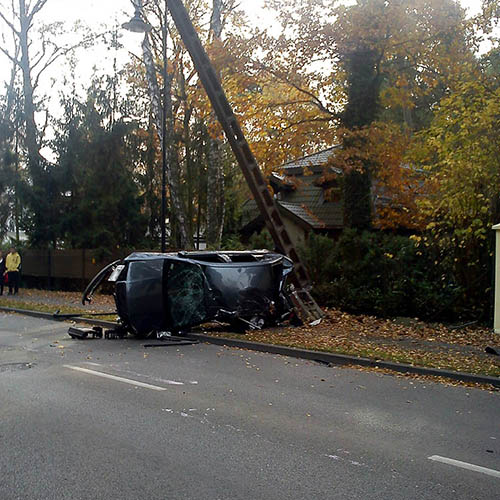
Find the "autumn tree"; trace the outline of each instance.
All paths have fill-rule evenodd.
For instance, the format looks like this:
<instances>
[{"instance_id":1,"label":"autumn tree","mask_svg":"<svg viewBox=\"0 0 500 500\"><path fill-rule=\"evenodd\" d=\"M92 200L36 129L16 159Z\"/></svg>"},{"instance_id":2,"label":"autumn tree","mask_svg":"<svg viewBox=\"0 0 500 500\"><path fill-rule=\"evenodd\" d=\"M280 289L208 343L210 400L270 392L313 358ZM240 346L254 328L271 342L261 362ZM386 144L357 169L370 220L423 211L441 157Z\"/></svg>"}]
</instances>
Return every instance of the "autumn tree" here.
<instances>
[{"instance_id":1,"label":"autumn tree","mask_svg":"<svg viewBox=\"0 0 500 500\"><path fill-rule=\"evenodd\" d=\"M142 44L143 56L151 103L151 109L160 141L162 145L162 150L165 180L162 185L168 184L170 197L173 232L177 240L177 247L186 248L191 245L191 236L188 230L184 205L181 199L179 161L175 140L175 127L172 97L172 73L167 66L169 27L168 11L166 1L155 0L148 6L149 18L158 28L146 33ZM161 94L158 80L160 76L163 84ZM161 72L157 71L156 61L160 61L159 65ZM162 193L162 200L166 198L166 193ZM138 2L140 8L143 2ZM165 221L161 221L164 228Z\"/></svg>"},{"instance_id":2,"label":"autumn tree","mask_svg":"<svg viewBox=\"0 0 500 500\"><path fill-rule=\"evenodd\" d=\"M9 226L13 225L19 241L19 213L18 192L17 188L19 179L19 144L22 113L21 97L18 86L18 65L12 61L18 61L19 51L19 44L17 38L13 35L13 52L11 64L10 78L5 84L5 94L0 97L0 240L2 240Z\"/></svg>"},{"instance_id":3,"label":"autumn tree","mask_svg":"<svg viewBox=\"0 0 500 500\"><path fill-rule=\"evenodd\" d=\"M344 194L344 224L348 227L360 229L370 229L372 219L372 185L371 178L373 167L373 160L366 155L360 154L367 150L365 137L359 132L371 125L378 117L380 109L380 91L382 83L382 77L377 66L379 53L364 40L350 39L341 53L340 58L347 74L346 82L347 98L346 106L340 116L340 125L345 129L341 135L342 139L343 151L348 154L347 161L350 165L344 171L343 188Z\"/></svg>"},{"instance_id":4,"label":"autumn tree","mask_svg":"<svg viewBox=\"0 0 500 500\"><path fill-rule=\"evenodd\" d=\"M266 34L260 35L266 53L260 67L283 83L292 87L302 96L304 104L314 111L317 121L326 120L336 132L329 135L343 144L343 150L337 159L345 174L345 212L347 224L356 227L368 227L371 221L370 208L370 194L372 181L386 166L382 164L375 164L370 156L370 130L378 121L394 123L400 127L402 134L410 134L427 125L432 117L432 109L439 101L447 88L457 82L463 67L473 60L472 48L476 42L468 24L464 22L464 13L456 1L420 0L359 0L352 5L344 5L340 2L316 0L268 0L267 5L277 14L282 26L281 34L276 37ZM392 148L388 141L385 147Z\"/></svg>"},{"instance_id":5,"label":"autumn tree","mask_svg":"<svg viewBox=\"0 0 500 500\"><path fill-rule=\"evenodd\" d=\"M27 4L25 0L18 0L18 2L12 2L11 9L3 7L0 11L0 16L4 23L11 32L13 40L13 50L9 52L6 45L0 49L16 69L19 68L22 74L22 92L24 103L23 109L24 125L24 142L27 152L29 173L32 180L32 190L25 184L25 193L29 193L27 199L33 211L33 217L37 219L35 225L42 226L46 218L47 208L46 202L47 194L43 188L47 184L41 179L44 174L43 167L43 159L40 154L42 135L35 121L35 113L36 105L34 93L40 76L51 59L46 57L46 47L43 43L40 51L35 57L34 63L31 59L30 49L31 45L31 33L33 29L34 19L48 0L39 0L33 5Z\"/></svg>"},{"instance_id":6,"label":"autumn tree","mask_svg":"<svg viewBox=\"0 0 500 500\"><path fill-rule=\"evenodd\" d=\"M414 147L414 160L425 168L427 179L427 194L418 201L425 224L426 231L422 237L422 246L434 246L439 250L441 259L453 269L457 280L464 288L463 303L475 308L484 307L477 314L484 314L485 294L490 282L491 246L491 226L500 220L500 166L498 153L500 146L498 133L500 112L500 88L496 85L484 85L481 80L466 78L455 90L442 99L430 128L421 133Z\"/></svg>"},{"instance_id":7,"label":"autumn tree","mask_svg":"<svg viewBox=\"0 0 500 500\"><path fill-rule=\"evenodd\" d=\"M216 247L220 245L225 211L225 197L224 180L235 161L228 162L227 147L222 138L222 131L216 120L189 56L170 18L165 16L165 2L154 1L145 5L145 15L154 28L143 44L143 59L156 130L162 132L160 88L165 88L167 101L167 133L169 158L167 164L172 180L176 180L176 186L169 181L168 188L172 228L177 235L182 225L190 245L193 234L204 232L209 245ZM215 1L208 7L204 1L194 0L185 4L190 16L226 86L230 88L231 94L237 95L241 88L232 77L241 69L230 64L237 56L229 54L233 35L224 36L224 30L229 26L234 26L241 13L235 9L237 2L232 0L223 2ZM163 40L169 38L165 55ZM183 225L179 220L179 214L183 214ZM134 75L138 76L137 70L133 69Z\"/></svg>"}]
</instances>

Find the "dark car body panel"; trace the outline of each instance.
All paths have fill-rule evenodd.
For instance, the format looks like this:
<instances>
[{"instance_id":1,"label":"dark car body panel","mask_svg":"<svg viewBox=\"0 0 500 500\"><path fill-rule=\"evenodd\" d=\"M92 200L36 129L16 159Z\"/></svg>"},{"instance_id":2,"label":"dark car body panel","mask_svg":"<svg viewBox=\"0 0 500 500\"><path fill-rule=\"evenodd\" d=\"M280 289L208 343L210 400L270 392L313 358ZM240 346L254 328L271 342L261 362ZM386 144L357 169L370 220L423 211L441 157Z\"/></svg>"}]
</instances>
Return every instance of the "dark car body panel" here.
<instances>
[{"instance_id":1,"label":"dark car body panel","mask_svg":"<svg viewBox=\"0 0 500 500\"><path fill-rule=\"evenodd\" d=\"M118 313L128 318L135 331L141 332L143 331L162 328L164 322L165 314L163 300L164 293L163 278L165 259L148 259L146 260L135 260L130 262L128 266L128 272L124 283L125 289L124 300Z\"/></svg>"},{"instance_id":2,"label":"dark car body panel","mask_svg":"<svg viewBox=\"0 0 500 500\"><path fill-rule=\"evenodd\" d=\"M286 256L266 251L249 251L245 252L187 252L162 254L158 253L135 253L120 261L116 261L98 274L84 292L83 302L89 301L92 294L99 284L110 274L115 284L115 303L122 323L132 332L141 336L160 330L179 331L215 319L228 319L249 321L257 317L268 323L277 321L289 308L284 291L287 276L292 270L293 264Z\"/></svg>"}]
</instances>

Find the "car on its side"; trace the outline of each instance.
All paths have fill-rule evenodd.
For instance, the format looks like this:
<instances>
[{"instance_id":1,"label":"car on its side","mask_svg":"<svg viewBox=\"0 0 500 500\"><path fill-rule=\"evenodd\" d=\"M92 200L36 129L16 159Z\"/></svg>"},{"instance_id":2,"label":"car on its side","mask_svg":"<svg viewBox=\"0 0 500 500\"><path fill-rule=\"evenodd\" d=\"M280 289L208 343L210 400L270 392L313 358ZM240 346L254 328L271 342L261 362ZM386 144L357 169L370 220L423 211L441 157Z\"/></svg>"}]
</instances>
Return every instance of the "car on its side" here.
<instances>
[{"instance_id":1,"label":"car on its side","mask_svg":"<svg viewBox=\"0 0 500 500\"><path fill-rule=\"evenodd\" d=\"M255 328L274 324L290 316L292 309L285 291L287 278L293 269L293 262L286 256L264 250L249 251L214 251L163 253L133 253L124 259L113 262L100 271L89 284L84 292L82 300L84 304L91 301L92 295L99 285L106 280L114 285L114 298L122 327L136 336L144 337L156 332L168 331L174 333L184 332L194 326L213 320L217 320Z\"/></svg>"}]
</instances>

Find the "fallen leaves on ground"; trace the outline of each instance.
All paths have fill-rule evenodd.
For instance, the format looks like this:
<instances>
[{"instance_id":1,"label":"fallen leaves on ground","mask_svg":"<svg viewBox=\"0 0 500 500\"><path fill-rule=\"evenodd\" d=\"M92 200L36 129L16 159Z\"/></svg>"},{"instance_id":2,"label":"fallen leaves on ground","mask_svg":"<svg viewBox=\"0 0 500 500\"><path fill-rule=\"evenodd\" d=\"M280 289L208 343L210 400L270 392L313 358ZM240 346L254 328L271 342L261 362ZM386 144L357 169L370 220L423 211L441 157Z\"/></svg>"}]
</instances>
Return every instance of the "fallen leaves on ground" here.
<instances>
[{"instance_id":1,"label":"fallen leaves on ground","mask_svg":"<svg viewBox=\"0 0 500 500\"><path fill-rule=\"evenodd\" d=\"M0 306L51 313L71 314L76 313L84 315L88 314L108 312L112 312L116 310L113 296L98 294L94 295L92 304L84 306L81 301L82 299L82 292L76 292L51 291L35 289L21 289L17 295L8 295L4 293L0 298ZM107 316L103 319L114 320L112 317Z\"/></svg>"},{"instance_id":2,"label":"fallen leaves on ground","mask_svg":"<svg viewBox=\"0 0 500 500\"><path fill-rule=\"evenodd\" d=\"M484 353L485 347L498 345L500 338L487 328L470 326L462 329L452 328L442 324L433 324L410 318L386 319L365 315L355 315L336 310L328 310L324 319L319 326L283 327L262 330L248 331L245 336L246 340L357 356L380 360L384 360L442 369L495 376L500 376L500 357ZM228 336L226 332L211 332L215 335Z\"/></svg>"}]
</instances>

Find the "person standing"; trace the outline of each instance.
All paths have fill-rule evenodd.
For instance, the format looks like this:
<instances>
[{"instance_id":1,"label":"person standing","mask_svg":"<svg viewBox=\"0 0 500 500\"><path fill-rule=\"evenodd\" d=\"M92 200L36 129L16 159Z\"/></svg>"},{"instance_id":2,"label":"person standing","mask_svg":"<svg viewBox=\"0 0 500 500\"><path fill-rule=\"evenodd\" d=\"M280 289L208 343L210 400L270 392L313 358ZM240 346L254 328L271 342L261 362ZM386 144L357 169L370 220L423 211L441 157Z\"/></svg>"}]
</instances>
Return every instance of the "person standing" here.
<instances>
[{"instance_id":1,"label":"person standing","mask_svg":"<svg viewBox=\"0 0 500 500\"><path fill-rule=\"evenodd\" d=\"M4 284L6 269L5 256L4 258L3 253L0 249L0 296L3 295Z\"/></svg>"},{"instance_id":2,"label":"person standing","mask_svg":"<svg viewBox=\"0 0 500 500\"><path fill-rule=\"evenodd\" d=\"M21 258L19 254L15 248L11 247L8 254L6 258L6 270L8 277L9 295L12 295L12 293L17 294L19 289L19 282L20 274Z\"/></svg>"}]
</instances>

